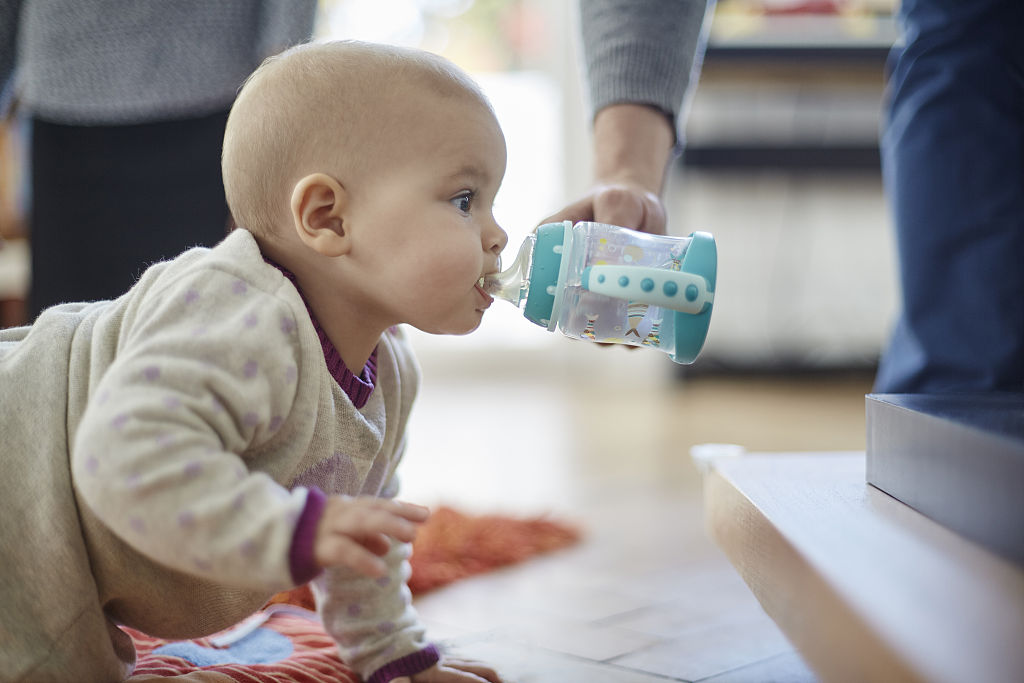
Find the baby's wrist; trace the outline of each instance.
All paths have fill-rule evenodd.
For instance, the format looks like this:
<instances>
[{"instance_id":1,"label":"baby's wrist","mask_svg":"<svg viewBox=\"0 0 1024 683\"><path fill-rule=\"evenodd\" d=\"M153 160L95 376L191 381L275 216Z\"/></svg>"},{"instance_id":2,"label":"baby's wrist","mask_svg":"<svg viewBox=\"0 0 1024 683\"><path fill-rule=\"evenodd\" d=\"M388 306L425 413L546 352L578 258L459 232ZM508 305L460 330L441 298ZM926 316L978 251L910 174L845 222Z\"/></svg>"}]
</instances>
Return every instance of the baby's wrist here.
<instances>
[{"instance_id":1,"label":"baby's wrist","mask_svg":"<svg viewBox=\"0 0 1024 683\"><path fill-rule=\"evenodd\" d=\"M289 552L289 566L294 585L301 585L316 577L320 573L321 569L315 558L315 544L318 526L323 514L328 497L319 489L315 487L309 487L307 494L306 501L295 527Z\"/></svg>"},{"instance_id":2,"label":"baby's wrist","mask_svg":"<svg viewBox=\"0 0 1024 683\"><path fill-rule=\"evenodd\" d=\"M411 653L389 663L376 670L371 676L366 679L366 683L388 683L396 678L409 677L427 670L439 663L441 657L440 652L434 644L430 644L424 649Z\"/></svg>"}]
</instances>

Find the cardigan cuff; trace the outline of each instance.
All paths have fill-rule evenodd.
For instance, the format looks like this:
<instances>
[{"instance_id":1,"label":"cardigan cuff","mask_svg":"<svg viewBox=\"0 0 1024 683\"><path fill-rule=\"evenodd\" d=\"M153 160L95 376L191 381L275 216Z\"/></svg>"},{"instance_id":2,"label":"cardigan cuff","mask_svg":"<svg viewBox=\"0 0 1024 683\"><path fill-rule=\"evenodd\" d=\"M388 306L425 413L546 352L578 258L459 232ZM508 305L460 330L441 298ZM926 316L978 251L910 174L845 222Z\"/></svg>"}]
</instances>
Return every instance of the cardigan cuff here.
<instances>
[{"instance_id":1,"label":"cardigan cuff","mask_svg":"<svg viewBox=\"0 0 1024 683\"><path fill-rule=\"evenodd\" d=\"M307 492L306 502L295 528L289 553L289 565L292 578L295 585L302 585L317 576L321 571L315 560L314 549L317 527L326 505L327 497L319 488L310 487Z\"/></svg>"},{"instance_id":2,"label":"cardigan cuff","mask_svg":"<svg viewBox=\"0 0 1024 683\"><path fill-rule=\"evenodd\" d=\"M367 679L365 683L388 683L396 678L413 675L421 672L437 664L440 660L440 652L435 645L431 644L422 650L410 654L393 661L378 669Z\"/></svg>"}]
</instances>

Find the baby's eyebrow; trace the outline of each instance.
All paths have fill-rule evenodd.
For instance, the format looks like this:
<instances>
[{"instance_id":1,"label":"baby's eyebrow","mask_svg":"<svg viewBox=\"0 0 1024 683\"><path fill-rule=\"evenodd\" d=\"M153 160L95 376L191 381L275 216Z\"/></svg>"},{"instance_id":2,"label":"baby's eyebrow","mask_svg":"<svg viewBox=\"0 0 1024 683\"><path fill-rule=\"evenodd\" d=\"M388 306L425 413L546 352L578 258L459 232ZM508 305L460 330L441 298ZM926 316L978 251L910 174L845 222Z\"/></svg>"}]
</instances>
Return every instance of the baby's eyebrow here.
<instances>
[{"instance_id":1,"label":"baby's eyebrow","mask_svg":"<svg viewBox=\"0 0 1024 683\"><path fill-rule=\"evenodd\" d=\"M490 174L483 168L479 166L471 164L467 164L462 166L457 170L447 176L447 179L452 180L470 179L485 182L490 178Z\"/></svg>"}]
</instances>

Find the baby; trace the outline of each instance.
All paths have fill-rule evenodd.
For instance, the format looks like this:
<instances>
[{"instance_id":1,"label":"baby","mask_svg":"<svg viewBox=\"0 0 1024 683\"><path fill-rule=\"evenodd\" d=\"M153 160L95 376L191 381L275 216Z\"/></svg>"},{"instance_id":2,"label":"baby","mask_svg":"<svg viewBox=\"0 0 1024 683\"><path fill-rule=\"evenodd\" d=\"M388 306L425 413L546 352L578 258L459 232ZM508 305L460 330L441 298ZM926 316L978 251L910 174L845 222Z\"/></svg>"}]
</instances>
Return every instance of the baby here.
<instances>
[{"instance_id":1,"label":"baby","mask_svg":"<svg viewBox=\"0 0 1024 683\"><path fill-rule=\"evenodd\" d=\"M491 300L477 283L495 270L507 238L492 216L492 204L504 173L507 149L494 113L477 86L451 63L425 52L357 43L302 45L267 61L247 80L232 109L224 139L223 174L229 206L238 227L213 249L195 249L149 268L131 290L114 301L61 305L44 311L31 326L0 331L0 440L4 475L0 481L0 681L116 681L131 675L135 651L121 624L164 638L193 638L228 627L259 608L273 593L312 580L323 621L345 660L368 682L456 683L500 679L489 667L445 659L425 637L406 588L410 543L426 510L393 500L419 370L397 324L406 323L431 333L464 334L476 329Z\"/></svg>"}]
</instances>

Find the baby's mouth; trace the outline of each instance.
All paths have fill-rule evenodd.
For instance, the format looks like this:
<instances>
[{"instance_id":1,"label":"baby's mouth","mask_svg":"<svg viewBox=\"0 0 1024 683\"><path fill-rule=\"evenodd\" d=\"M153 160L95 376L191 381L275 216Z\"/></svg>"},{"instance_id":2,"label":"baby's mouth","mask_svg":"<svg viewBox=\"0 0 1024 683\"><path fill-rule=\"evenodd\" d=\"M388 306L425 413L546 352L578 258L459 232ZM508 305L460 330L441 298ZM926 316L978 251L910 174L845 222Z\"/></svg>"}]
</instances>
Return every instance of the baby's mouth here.
<instances>
[{"instance_id":1,"label":"baby's mouth","mask_svg":"<svg viewBox=\"0 0 1024 683\"><path fill-rule=\"evenodd\" d=\"M477 283L477 287L482 291L490 295L501 289L501 283L498 278L499 272L489 273L480 277Z\"/></svg>"}]
</instances>

